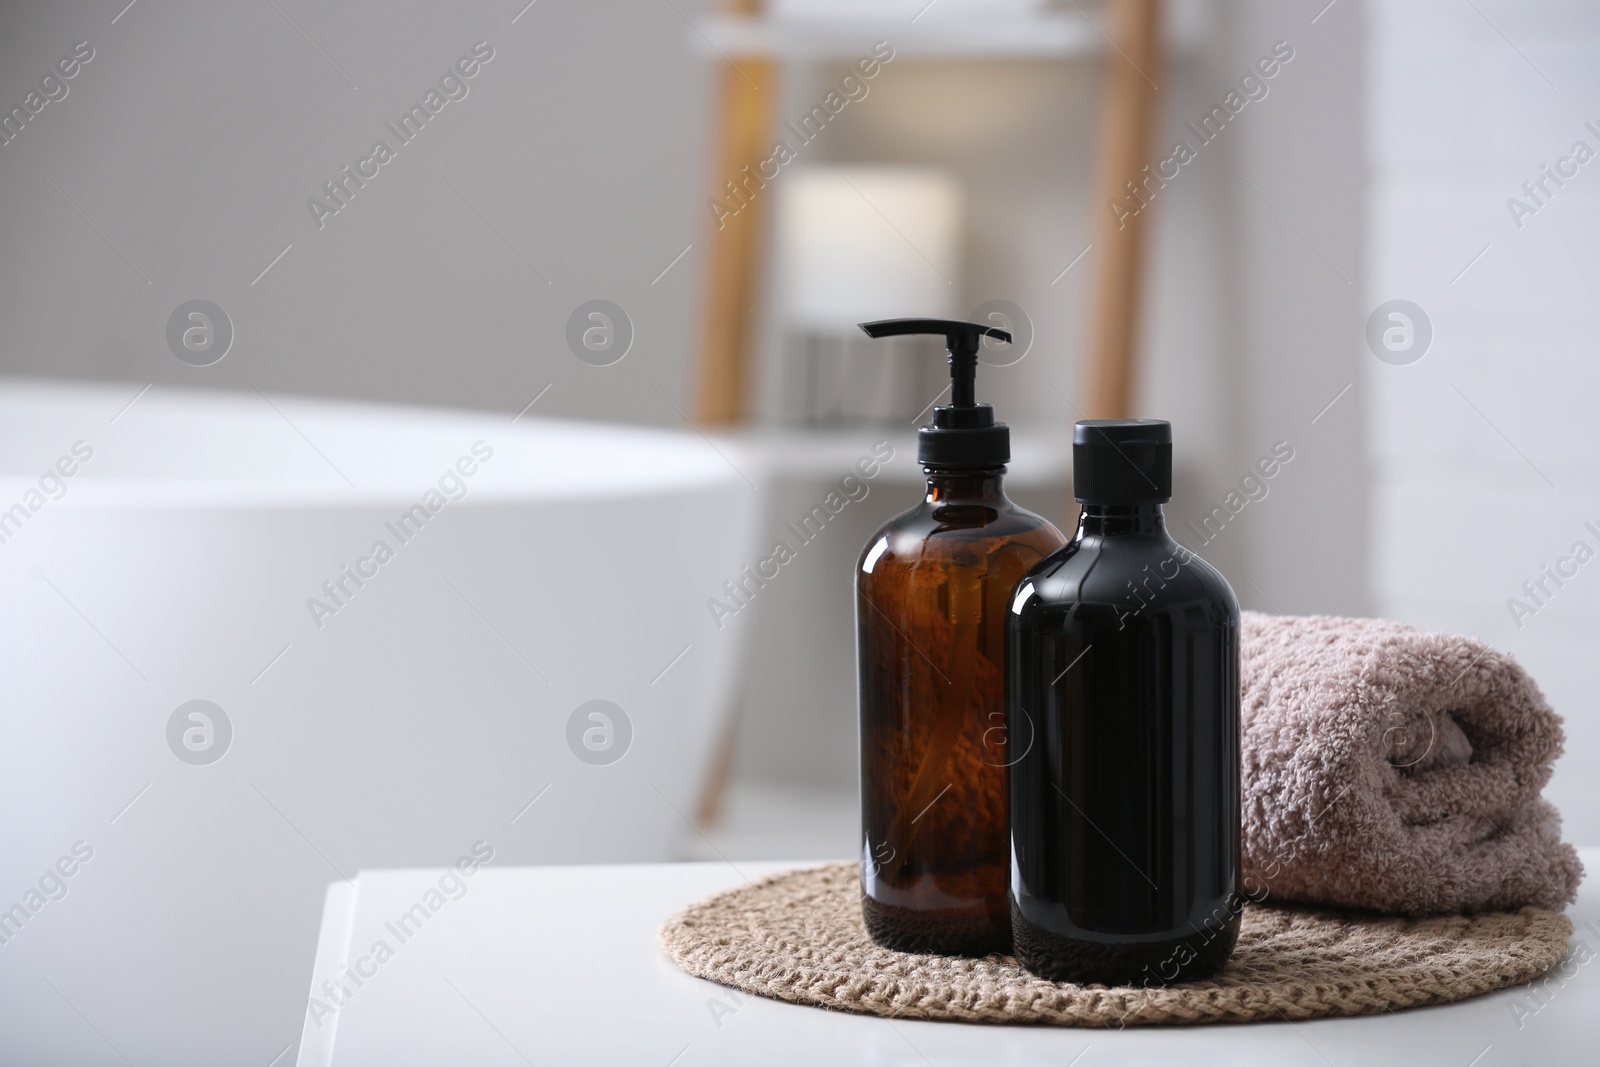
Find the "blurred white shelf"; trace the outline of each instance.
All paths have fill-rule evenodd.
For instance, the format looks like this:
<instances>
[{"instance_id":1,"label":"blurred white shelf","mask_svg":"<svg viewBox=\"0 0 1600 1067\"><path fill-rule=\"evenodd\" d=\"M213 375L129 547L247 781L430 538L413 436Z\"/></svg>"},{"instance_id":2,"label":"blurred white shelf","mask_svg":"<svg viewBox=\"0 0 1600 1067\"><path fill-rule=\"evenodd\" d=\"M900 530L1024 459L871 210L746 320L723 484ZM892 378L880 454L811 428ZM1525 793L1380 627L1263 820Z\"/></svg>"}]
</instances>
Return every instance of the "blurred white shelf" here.
<instances>
[{"instance_id":1,"label":"blurred white shelf","mask_svg":"<svg viewBox=\"0 0 1600 1067\"><path fill-rule=\"evenodd\" d=\"M784 59L855 59L868 54L876 41L887 41L894 49L895 58L1017 57L1022 58L1067 58L1097 55L1105 49L1105 40L1091 23L1080 14L1004 14L987 18L930 16L912 23L902 19L798 17L748 18L715 15L690 34L691 43L702 51L712 50L731 56L757 56Z\"/></svg>"},{"instance_id":2,"label":"blurred white shelf","mask_svg":"<svg viewBox=\"0 0 1600 1067\"><path fill-rule=\"evenodd\" d=\"M817 786L786 786L734 780L728 787L719 822L685 834L678 858L687 861L746 860L824 860L847 859L859 853L860 818L858 793L854 785L833 787Z\"/></svg>"},{"instance_id":3,"label":"blurred white shelf","mask_svg":"<svg viewBox=\"0 0 1600 1067\"><path fill-rule=\"evenodd\" d=\"M711 15L686 33L690 47L708 57L752 56L784 60L832 61L853 60L868 54L876 41L887 41L895 50L895 59L1023 58L1068 59L1097 57L1109 49L1103 29L1108 17L1100 0L1084 0L1052 10L1028 10L1028 4L1017 4L979 14L970 9L946 10L936 1L913 20L866 11L854 14L776 14L764 17ZM1187 50L1198 43L1214 13L1207 0L1171 0L1165 5L1163 37L1169 51Z\"/></svg>"},{"instance_id":4,"label":"blurred white shelf","mask_svg":"<svg viewBox=\"0 0 1600 1067\"><path fill-rule=\"evenodd\" d=\"M835 479L852 470L860 458L869 456L875 443L887 440L894 450L894 459L885 465L878 478L898 483L920 483L924 476L916 460L916 429L863 425L834 428L755 428L734 436L744 450L760 458L764 471L776 477ZM1065 485L1071 470L1070 424L1055 432L1012 429L1012 458L1005 477L1008 485L1044 486Z\"/></svg>"}]
</instances>

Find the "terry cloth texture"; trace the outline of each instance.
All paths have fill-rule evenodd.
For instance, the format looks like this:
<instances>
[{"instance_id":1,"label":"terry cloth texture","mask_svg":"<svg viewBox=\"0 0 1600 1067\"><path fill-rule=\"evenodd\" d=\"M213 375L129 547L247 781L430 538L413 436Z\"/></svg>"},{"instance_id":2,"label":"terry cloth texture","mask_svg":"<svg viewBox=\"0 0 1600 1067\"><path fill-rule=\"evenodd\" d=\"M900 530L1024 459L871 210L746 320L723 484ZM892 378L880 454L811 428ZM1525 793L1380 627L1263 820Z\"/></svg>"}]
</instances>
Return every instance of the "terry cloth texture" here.
<instances>
[{"instance_id":1,"label":"terry cloth texture","mask_svg":"<svg viewBox=\"0 0 1600 1067\"><path fill-rule=\"evenodd\" d=\"M873 944L862 923L858 865L841 863L774 875L697 903L663 924L658 939L669 956L686 972L758 996L841 1010L900 1018L1099 1027L1273 1020L1371 1014L1462 999L1531 980L1561 961L1572 926L1563 915L1541 909L1421 918L1330 912L1289 905L1247 905L1236 950L1224 971L1211 979L1165 988L1107 987L1052 983L1028 973L1013 957L994 955L981 959L899 953Z\"/></svg>"},{"instance_id":2,"label":"terry cloth texture","mask_svg":"<svg viewBox=\"0 0 1600 1067\"><path fill-rule=\"evenodd\" d=\"M1564 742L1561 721L1514 659L1470 638L1426 632L1394 621L1327 617L1283 617L1244 612L1241 639L1241 718L1244 886L1250 898L1301 902L1418 915L1516 909L1527 905L1559 909L1574 900L1583 871L1574 849L1560 840L1560 816L1540 795Z\"/></svg>"}]
</instances>

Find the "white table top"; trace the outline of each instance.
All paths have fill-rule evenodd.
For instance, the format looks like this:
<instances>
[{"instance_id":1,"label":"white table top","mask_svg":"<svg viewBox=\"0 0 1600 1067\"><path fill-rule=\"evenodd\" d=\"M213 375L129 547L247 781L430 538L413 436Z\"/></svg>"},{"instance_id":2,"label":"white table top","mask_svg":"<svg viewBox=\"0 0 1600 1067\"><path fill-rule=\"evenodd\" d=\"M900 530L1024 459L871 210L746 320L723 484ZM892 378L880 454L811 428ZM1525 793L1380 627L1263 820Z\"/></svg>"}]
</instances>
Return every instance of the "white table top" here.
<instances>
[{"instance_id":1,"label":"white table top","mask_svg":"<svg viewBox=\"0 0 1600 1067\"><path fill-rule=\"evenodd\" d=\"M385 940L394 957L362 965L368 976L335 1011L309 1010L298 1061L301 1067L401 1067L408 1064L508 1065L590 1063L682 1067L705 1064L1044 1064L1092 1067L1097 1064L1344 1064L1431 1063L1477 1067L1507 1064L1595 1062L1600 1017L1600 885L1590 876L1569 915L1576 926L1569 961L1540 981L1460 1003L1366 1018L1241 1025L1134 1028L1122 1032L889 1020L831 1012L743 995L681 973L659 950L654 937L661 920L691 901L761 874L806 864L739 862L581 867L483 868L462 883L459 899L431 898L437 909L402 941L391 926L439 882L442 870L370 870L328 889L311 991L332 1009L322 983ZM1600 849L1584 849L1587 870L1600 867Z\"/></svg>"}]
</instances>

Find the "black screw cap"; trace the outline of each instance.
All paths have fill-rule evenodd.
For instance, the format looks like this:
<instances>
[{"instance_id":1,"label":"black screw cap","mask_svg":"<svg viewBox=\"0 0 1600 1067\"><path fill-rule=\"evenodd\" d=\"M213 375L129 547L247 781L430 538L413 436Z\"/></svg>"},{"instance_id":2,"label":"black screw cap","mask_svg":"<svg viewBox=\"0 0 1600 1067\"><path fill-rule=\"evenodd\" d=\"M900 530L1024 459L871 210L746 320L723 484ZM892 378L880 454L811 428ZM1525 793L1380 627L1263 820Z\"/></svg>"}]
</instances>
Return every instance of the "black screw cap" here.
<instances>
[{"instance_id":1,"label":"black screw cap","mask_svg":"<svg viewBox=\"0 0 1600 1067\"><path fill-rule=\"evenodd\" d=\"M1168 502L1171 498L1172 440L1170 423L1164 420L1142 419L1079 420L1074 427L1073 451L1074 495L1079 503L1107 505L1127 505Z\"/></svg>"}]
</instances>

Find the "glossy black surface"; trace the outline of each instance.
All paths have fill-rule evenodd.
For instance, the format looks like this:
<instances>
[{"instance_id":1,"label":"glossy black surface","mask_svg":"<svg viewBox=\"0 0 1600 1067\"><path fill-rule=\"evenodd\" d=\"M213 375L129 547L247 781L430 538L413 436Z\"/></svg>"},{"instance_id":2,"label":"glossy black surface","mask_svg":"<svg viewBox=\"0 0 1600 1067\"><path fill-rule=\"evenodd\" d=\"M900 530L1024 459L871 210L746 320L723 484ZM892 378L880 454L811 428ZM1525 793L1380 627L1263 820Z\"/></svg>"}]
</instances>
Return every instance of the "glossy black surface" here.
<instances>
[{"instance_id":1,"label":"glossy black surface","mask_svg":"<svg viewBox=\"0 0 1600 1067\"><path fill-rule=\"evenodd\" d=\"M1030 970L1057 981L1156 984L1200 978L1222 968L1238 934L1240 875L1238 605L1223 576L1168 537L1158 504L1086 506L1075 540L1031 569L1018 586L1007 620L1006 700L1010 746L1011 902L1016 952Z\"/></svg>"}]
</instances>

